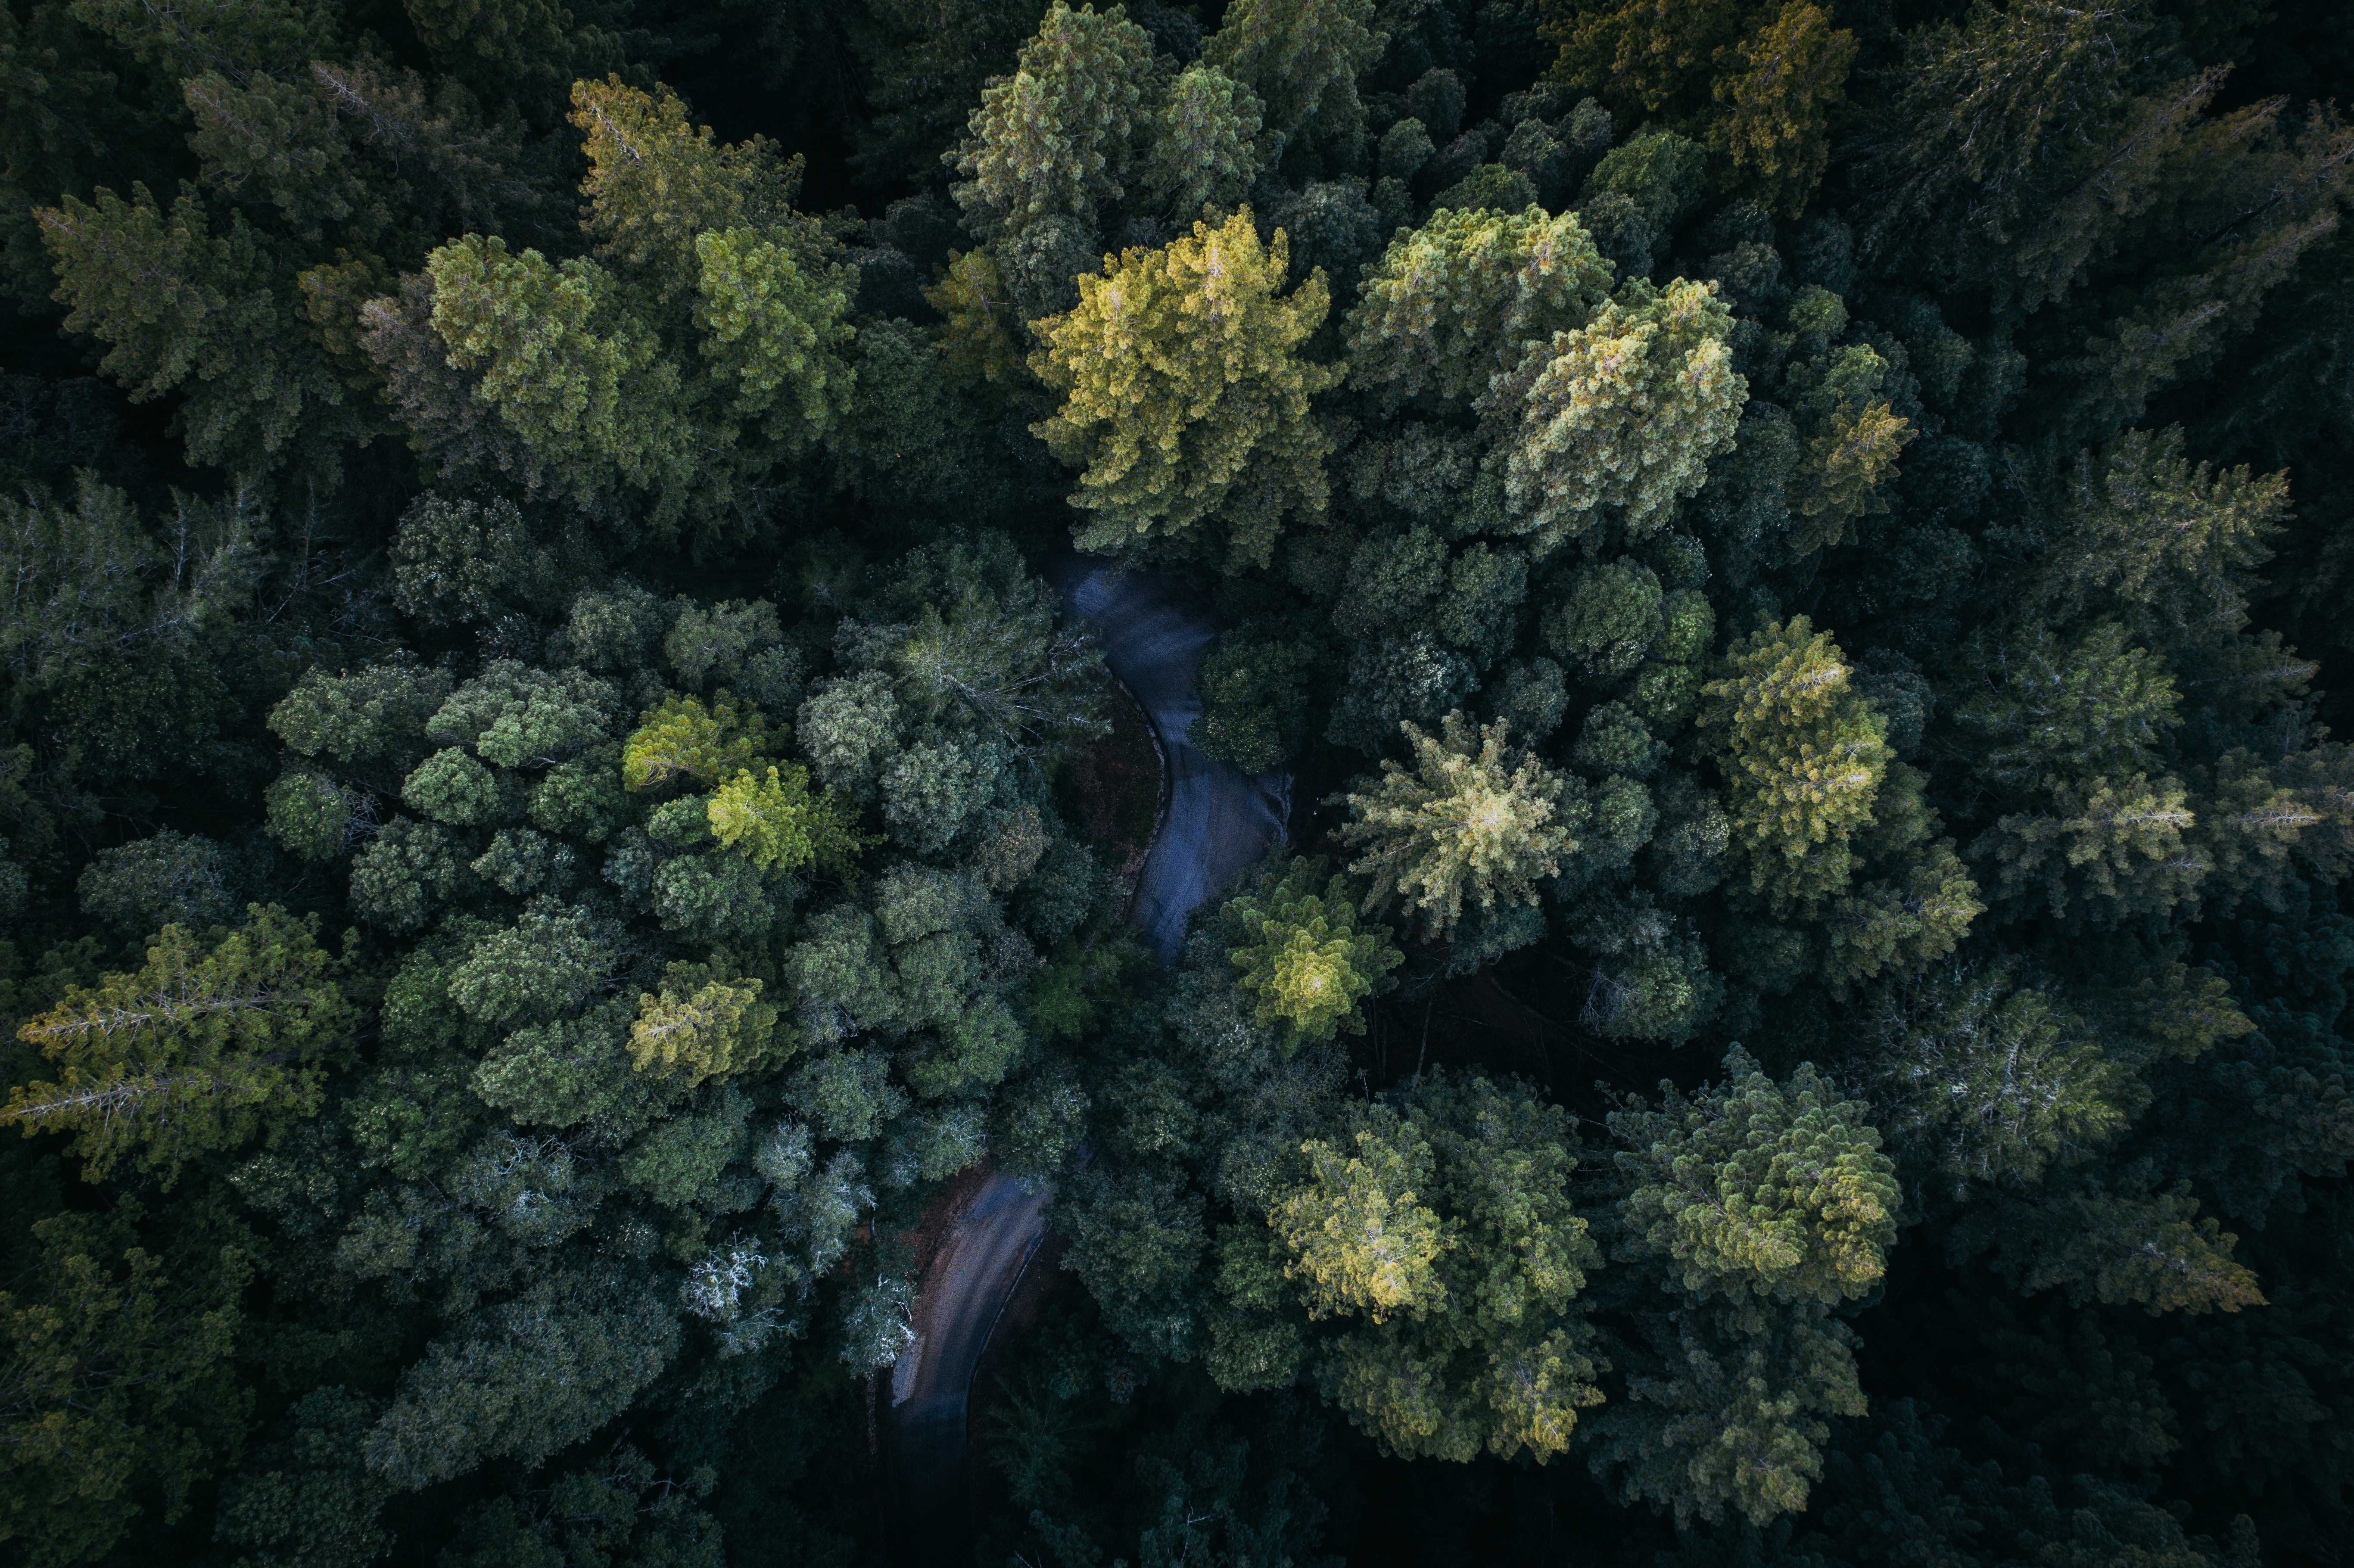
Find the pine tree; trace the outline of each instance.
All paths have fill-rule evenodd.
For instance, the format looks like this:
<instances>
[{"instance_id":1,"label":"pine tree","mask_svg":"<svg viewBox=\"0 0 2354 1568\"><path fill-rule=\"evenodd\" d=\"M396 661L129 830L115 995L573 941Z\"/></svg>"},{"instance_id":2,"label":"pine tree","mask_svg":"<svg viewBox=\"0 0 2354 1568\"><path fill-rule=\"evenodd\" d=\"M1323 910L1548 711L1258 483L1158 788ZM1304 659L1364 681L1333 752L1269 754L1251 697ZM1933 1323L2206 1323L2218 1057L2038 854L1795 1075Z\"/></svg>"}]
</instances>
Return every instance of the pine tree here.
<instances>
[{"instance_id":1,"label":"pine tree","mask_svg":"<svg viewBox=\"0 0 2354 1568\"><path fill-rule=\"evenodd\" d=\"M1391 1454L1465 1462L1483 1451L1544 1461L1567 1450L1581 1412L1600 1401L1577 1298L1601 1258L1566 1192L1577 1150L1565 1115L1519 1086L1434 1072L1386 1103L1352 1112L1350 1141L1309 1140L1299 1178L1274 1195L1264 1241L1254 1226L1233 1227L1223 1239L1222 1291L1245 1313L1264 1314L1289 1289L1310 1320L1331 1325L1313 1348L1314 1373L1326 1393Z\"/></svg>"},{"instance_id":2,"label":"pine tree","mask_svg":"<svg viewBox=\"0 0 2354 1568\"><path fill-rule=\"evenodd\" d=\"M1385 974L1404 961L1383 926L1357 929L1354 897L1344 876L1326 876L1321 860L1305 859L1268 872L1263 891L1247 892L1225 904L1221 919L1241 940L1228 954L1242 989L1257 997L1256 1022L1280 1028L1288 1044L1321 1044L1339 1032L1363 1033L1358 1002L1388 984Z\"/></svg>"},{"instance_id":3,"label":"pine tree","mask_svg":"<svg viewBox=\"0 0 2354 1568\"><path fill-rule=\"evenodd\" d=\"M143 185L133 184L129 202L102 187L89 203L69 195L36 215L59 281L54 297L69 307L66 330L91 334L110 345L101 366L142 402L181 392L179 420L190 461L256 476L301 458L320 479L332 480L341 461L336 442L366 432L342 383L309 341L294 312L292 288L280 289L274 251L239 212L217 222L195 187L185 186L166 212Z\"/></svg>"},{"instance_id":4,"label":"pine tree","mask_svg":"<svg viewBox=\"0 0 2354 1568\"><path fill-rule=\"evenodd\" d=\"M1325 317L1330 297L1320 272L1281 298L1289 249L1282 229L1264 247L1246 207L1220 228L1196 222L1192 237L1154 250L1129 249L1105 276L1081 278L1079 307L1034 324L1044 345L1031 355L1031 369L1064 400L1056 414L1033 429L1066 463L1082 470L1071 503L1089 515L1073 533L1081 548L1113 553L1165 536L1203 550L1203 524L1219 524L1228 570L1267 561L1286 514L1320 523L1328 496L1322 464L1330 441L1309 407L1311 397L1337 381L1340 370L1300 358L1299 349Z\"/></svg>"},{"instance_id":5,"label":"pine tree","mask_svg":"<svg viewBox=\"0 0 2354 1568\"><path fill-rule=\"evenodd\" d=\"M1736 1046L1725 1058L1726 1081L1689 1097L1666 1082L1657 1111L1633 1100L1610 1118L1622 1190L1616 1220L1626 1257L1684 1298L1671 1320L1650 1310L1640 1343L1629 1343L1626 1401L1605 1409L1592 1461L1598 1472L1617 1471L1626 1495L1671 1506L1679 1518L1715 1519L1730 1505L1758 1525L1805 1507L1829 1432L1822 1417L1864 1414L1848 1331L1829 1311L1873 1289L1882 1276L1901 1203L1893 1168L1861 1104L1838 1099L1810 1064L1777 1085Z\"/></svg>"},{"instance_id":6,"label":"pine tree","mask_svg":"<svg viewBox=\"0 0 2354 1568\"><path fill-rule=\"evenodd\" d=\"M1584 535L1607 517L1636 536L1664 526L1676 502L1702 489L1709 459L1729 449L1748 390L1727 345L1733 317L1712 284L1681 281L1659 291L1638 281L1602 305L1587 325L1531 346L1513 371L1492 381L1479 405L1498 429L1504 498L1512 532L1535 534L1541 546Z\"/></svg>"},{"instance_id":7,"label":"pine tree","mask_svg":"<svg viewBox=\"0 0 2354 1568\"><path fill-rule=\"evenodd\" d=\"M836 869L854 859L861 842L854 830L854 821L831 793L811 798L806 768L788 763L782 771L771 765L759 779L748 770L739 770L713 794L706 808L710 832L723 847L737 851L762 871L789 874L811 865Z\"/></svg>"},{"instance_id":8,"label":"pine tree","mask_svg":"<svg viewBox=\"0 0 2354 1568\"><path fill-rule=\"evenodd\" d=\"M342 990L335 959L317 945L314 927L273 906L255 906L249 925L202 938L175 925L158 932L140 970L106 975L96 987L70 989L59 1003L22 1023L16 1036L54 1063L60 1076L13 1087L4 1117L28 1136L46 1131L68 1132L90 1180L102 1179L126 1157L169 1186L191 1160L236 1148L314 1111L322 1098L328 1054L342 1045L357 1015Z\"/></svg>"},{"instance_id":9,"label":"pine tree","mask_svg":"<svg viewBox=\"0 0 2354 1568\"><path fill-rule=\"evenodd\" d=\"M1264 108L1251 91L1210 65L1196 62L1180 72L1150 111L1146 153L1138 176L1140 192L1155 211L1182 220L1202 216L1204 208L1231 206L1246 192L1258 168Z\"/></svg>"},{"instance_id":10,"label":"pine tree","mask_svg":"<svg viewBox=\"0 0 2354 1568\"><path fill-rule=\"evenodd\" d=\"M987 241L1012 238L1050 216L1076 218L1092 235L1098 208L1121 198L1142 150L1142 109L1153 72L1151 37L1117 5L1099 15L1090 4L1074 13L1063 0L1054 0L1031 41L1023 46L1013 75L991 83L970 120L969 136L951 158L962 180L952 188L971 232Z\"/></svg>"},{"instance_id":11,"label":"pine tree","mask_svg":"<svg viewBox=\"0 0 2354 1568\"><path fill-rule=\"evenodd\" d=\"M1583 327L1606 297L1609 270L1575 216L1550 217L1533 206L1522 213L1441 208L1422 228L1395 236L1363 281L1359 302L1345 323L1352 385L1377 389L1392 407L1421 397L1458 407L1484 390L1492 376L1513 368L1531 343Z\"/></svg>"},{"instance_id":12,"label":"pine tree","mask_svg":"<svg viewBox=\"0 0 2354 1568\"><path fill-rule=\"evenodd\" d=\"M1436 737L1405 722L1399 726L1416 753L1413 770L1384 758L1380 779L1365 790L1344 795L1352 819L1339 830L1342 843L1363 850L1349 871L1373 878L1364 906L1369 913L1402 899L1428 935L1442 938L1456 927L1468 896L1483 911L1503 905L1536 903L1538 879L1560 875L1563 857L1579 848L1568 829L1557 821L1564 781L1532 755L1509 749L1509 726L1501 720L1476 727L1459 711L1447 715Z\"/></svg>"},{"instance_id":13,"label":"pine tree","mask_svg":"<svg viewBox=\"0 0 2354 1568\"><path fill-rule=\"evenodd\" d=\"M1827 11L1808 0L1788 0L1736 47L1742 69L1718 79L1712 92L1732 112L1714 132L1757 201L1787 216L1802 213L1828 165L1831 113L1844 101L1844 86L1859 47L1850 30L1833 27Z\"/></svg>"},{"instance_id":14,"label":"pine tree","mask_svg":"<svg viewBox=\"0 0 2354 1568\"><path fill-rule=\"evenodd\" d=\"M1220 29L1204 47L1203 60L1253 92L1265 106L1267 125L1278 132L1326 143L1363 132L1363 111L1357 94L1356 79L1374 64L1388 43L1388 35L1374 30L1378 9L1373 0L1238 0L1226 9Z\"/></svg>"},{"instance_id":15,"label":"pine tree","mask_svg":"<svg viewBox=\"0 0 2354 1568\"><path fill-rule=\"evenodd\" d=\"M629 1047L633 1065L641 1071L657 1070L674 1075L689 1085L772 1063L764 1060L779 1020L776 1007L760 1000L763 983L759 979L697 980L699 966L673 966L660 992L640 994L637 1018L630 1030Z\"/></svg>"},{"instance_id":16,"label":"pine tree","mask_svg":"<svg viewBox=\"0 0 2354 1568\"><path fill-rule=\"evenodd\" d=\"M1856 861L1852 837L1869 824L1891 758L1884 740L1885 722L1850 685L1851 671L1828 632L1817 632L1804 616L1739 640L1729 651L1730 672L1706 686L1700 721L1729 785L1734 838L1749 862L1749 889L1776 907L1807 909L1846 888Z\"/></svg>"},{"instance_id":17,"label":"pine tree","mask_svg":"<svg viewBox=\"0 0 2354 1568\"><path fill-rule=\"evenodd\" d=\"M708 705L698 698L671 694L631 734L622 754L621 779L631 790L660 789L688 779L714 787L764 761L773 747L764 715L721 691Z\"/></svg>"}]
</instances>

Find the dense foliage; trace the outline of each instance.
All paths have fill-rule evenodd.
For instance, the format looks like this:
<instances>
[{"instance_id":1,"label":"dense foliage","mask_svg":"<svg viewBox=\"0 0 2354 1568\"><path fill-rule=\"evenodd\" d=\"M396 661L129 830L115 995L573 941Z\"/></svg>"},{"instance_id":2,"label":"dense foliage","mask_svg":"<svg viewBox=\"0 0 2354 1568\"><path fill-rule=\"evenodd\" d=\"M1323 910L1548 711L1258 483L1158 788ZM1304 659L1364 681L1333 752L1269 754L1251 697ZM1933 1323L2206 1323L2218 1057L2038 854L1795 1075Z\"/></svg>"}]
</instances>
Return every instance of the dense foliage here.
<instances>
[{"instance_id":1,"label":"dense foliage","mask_svg":"<svg viewBox=\"0 0 2354 1568\"><path fill-rule=\"evenodd\" d=\"M2244 1564L2337 1563L2354 1532L2354 30L2323 0L845 0L841 4L0 0L0 1551L26 1563L751 1564L879 1561L895 1505L875 1429L948 1207L983 1166L1054 1188L1051 1287L1010 1316L976 1391L978 1550L996 1563ZM1164 573L1215 611L1192 741L1219 763L1291 778L1289 841L1197 911L1174 963L1153 965L1122 921L1143 858L1134 713L1056 582L1104 560Z\"/></svg>"}]
</instances>

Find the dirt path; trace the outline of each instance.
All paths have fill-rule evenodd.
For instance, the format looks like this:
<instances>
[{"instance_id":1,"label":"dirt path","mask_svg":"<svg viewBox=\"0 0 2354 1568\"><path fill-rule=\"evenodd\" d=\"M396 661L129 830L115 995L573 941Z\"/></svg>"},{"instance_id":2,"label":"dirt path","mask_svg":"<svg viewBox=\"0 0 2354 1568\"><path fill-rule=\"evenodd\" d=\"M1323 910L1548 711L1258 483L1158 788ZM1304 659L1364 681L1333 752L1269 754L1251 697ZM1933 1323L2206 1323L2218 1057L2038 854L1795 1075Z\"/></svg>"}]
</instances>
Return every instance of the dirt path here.
<instances>
[{"instance_id":1,"label":"dirt path","mask_svg":"<svg viewBox=\"0 0 2354 1568\"><path fill-rule=\"evenodd\" d=\"M1289 797L1287 773L1249 778L1204 757L1186 737L1202 707L1194 675L1216 628L1208 608L1166 579L1146 573L1119 574L1071 560L1057 579L1066 599L1095 629L1113 673L1142 705L1159 737L1170 771L1167 811L1141 872L1131 916L1164 963L1176 957L1187 916L1281 837ZM893 1369L886 1420L889 1515L885 1522L889 1555L905 1565L961 1564L970 1559L968 1425L972 1379L994 1327L1044 1237L1052 1188L1031 1192L1008 1176L991 1174L949 1227L924 1278L913 1322L918 1340Z\"/></svg>"}]
</instances>

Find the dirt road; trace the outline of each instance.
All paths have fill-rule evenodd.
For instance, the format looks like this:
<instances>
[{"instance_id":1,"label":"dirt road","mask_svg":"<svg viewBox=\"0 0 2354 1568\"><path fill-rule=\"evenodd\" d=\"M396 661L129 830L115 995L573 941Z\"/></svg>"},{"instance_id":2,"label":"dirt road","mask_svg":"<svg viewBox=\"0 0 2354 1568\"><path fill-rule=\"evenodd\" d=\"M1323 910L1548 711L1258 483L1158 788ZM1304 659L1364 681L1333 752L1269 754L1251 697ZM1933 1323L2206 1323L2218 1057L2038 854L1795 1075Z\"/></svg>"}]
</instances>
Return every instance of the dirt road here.
<instances>
[{"instance_id":1,"label":"dirt road","mask_svg":"<svg viewBox=\"0 0 2354 1568\"><path fill-rule=\"evenodd\" d=\"M1202 756L1186 736L1201 708L1195 673L1216 629L1209 609L1171 581L1147 573L1120 574L1072 560L1057 577L1065 599L1093 625L1112 671L1143 707L1157 734L1170 771L1167 810L1140 874L1131 916L1164 963L1175 958L1187 916L1282 836L1290 781L1284 772L1249 778ZM952 1224L923 1280L913 1322L918 1340L893 1369L887 1419L887 1542L892 1559L907 1565L960 1565L970 1560L968 1419L972 1379L992 1330L1043 1237L1052 1189L1030 1192L1010 1177L991 1175Z\"/></svg>"}]
</instances>

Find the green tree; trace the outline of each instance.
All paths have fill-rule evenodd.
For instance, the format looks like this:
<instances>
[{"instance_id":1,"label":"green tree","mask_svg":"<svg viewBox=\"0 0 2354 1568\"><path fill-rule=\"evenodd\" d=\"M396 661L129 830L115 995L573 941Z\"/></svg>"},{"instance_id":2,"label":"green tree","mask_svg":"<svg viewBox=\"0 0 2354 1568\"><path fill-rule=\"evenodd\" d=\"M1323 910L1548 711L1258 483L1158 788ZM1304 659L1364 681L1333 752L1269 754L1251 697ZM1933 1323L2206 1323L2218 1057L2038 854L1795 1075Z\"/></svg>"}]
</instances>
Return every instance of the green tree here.
<instances>
[{"instance_id":1,"label":"green tree","mask_svg":"<svg viewBox=\"0 0 2354 1568\"><path fill-rule=\"evenodd\" d=\"M152 1499L169 1525L187 1513L189 1494L239 1443L253 1400L232 1370L244 1315L240 1303L256 1266L257 1240L240 1227L200 1213L160 1253L141 1243L141 1207L125 1196L109 1212L55 1213L29 1224L30 1268L0 1295L0 1542L15 1542L28 1563L62 1564L100 1561L129 1534Z\"/></svg>"},{"instance_id":2,"label":"green tree","mask_svg":"<svg viewBox=\"0 0 2354 1568\"><path fill-rule=\"evenodd\" d=\"M1734 835L1749 862L1749 889L1776 906L1806 909L1846 888L1856 862L1851 839L1869 823L1890 763L1883 719L1851 685L1851 671L1828 632L1817 632L1804 616L1739 640L1729 651L1729 673L1707 685L1701 721L1729 786Z\"/></svg>"},{"instance_id":3,"label":"green tree","mask_svg":"<svg viewBox=\"0 0 2354 1568\"><path fill-rule=\"evenodd\" d=\"M28 1136L47 1131L69 1133L90 1179L101 1179L126 1156L170 1186L186 1164L210 1152L232 1150L316 1110L323 1091L326 1056L344 1043L358 1014L343 991L338 963L316 942L315 928L274 906L254 906L249 925L199 938L175 925L158 933L140 970L105 976L96 987L70 989L58 1004L22 1023L16 1036L54 1063L59 1076L14 1086L4 1116Z\"/></svg>"},{"instance_id":4,"label":"green tree","mask_svg":"<svg viewBox=\"0 0 2354 1568\"><path fill-rule=\"evenodd\" d=\"M1013 75L991 83L971 118L970 136L952 156L954 168L965 177L952 188L972 231L984 240L1013 237L1050 215L1076 217L1092 233L1098 207L1121 199L1140 152L1144 100L1153 76L1151 37L1115 5L1100 15L1089 5L1074 13L1063 0L1053 0L1034 37L1022 48Z\"/></svg>"},{"instance_id":5,"label":"green tree","mask_svg":"<svg viewBox=\"0 0 2354 1568\"><path fill-rule=\"evenodd\" d=\"M685 780L714 787L765 763L775 746L764 715L724 692L716 693L709 705L695 697L671 694L646 715L623 746L621 779L630 790L660 790Z\"/></svg>"},{"instance_id":6,"label":"green tree","mask_svg":"<svg viewBox=\"0 0 2354 1568\"><path fill-rule=\"evenodd\" d=\"M757 979L696 980L701 966L673 966L661 993L642 993L629 1043L632 1062L642 1072L658 1067L691 1085L764 1063L779 1016L776 1007L760 1000L763 982Z\"/></svg>"},{"instance_id":7,"label":"green tree","mask_svg":"<svg viewBox=\"0 0 2354 1568\"><path fill-rule=\"evenodd\" d=\"M552 264L535 249L514 255L501 238L471 236L437 249L427 262L433 290L432 322L454 368L480 373L474 393L583 500L618 481L644 488L684 477L690 440L677 417L682 389L678 366L663 359L652 330L631 312L612 274L585 257Z\"/></svg>"},{"instance_id":8,"label":"green tree","mask_svg":"<svg viewBox=\"0 0 2354 1568\"><path fill-rule=\"evenodd\" d=\"M1535 206L1519 213L1441 207L1422 228L1395 236L1363 282L1360 300L1344 323L1352 384L1377 389L1392 406L1421 396L1458 407L1485 391L1491 378L1512 369L1532 344L1584 327L1606 297L1610 271L1574 215L1551 217Z\"/></svg>"},{"instance_id":9,"label":"green tree","mask_svg":"<svg viewBox=\"0 0 2354 1568\"><path fill-rule=\"evenodd\" d=\"M1852 32L1832 26L1829 14L1808 0L1786 0L1767 21L1735 46L1742 69L1718 79L1712 93L1732 111L1715 134L1756 199L1789 217L1803 212L1829 162L1831 115L1844 102L1844 87L1859 47Z\"/></svg>"},{"instance_id":10,"label":"green tree","mask_svg":"<svg viewBox=\"0 0 2354 1568\"><path fill-rule=\"evenodd\" d=\"M1603 1413L1592 1461L1599 1473L1617 1469L1624 1494L1672 1507L1679 1519L1718 1517L1729 1504L1757 1524L1805 1508L1829 1431L1822 1417L1864 1414L1848 1330L1828 1313L1877 1286L1896 1232L1901 1191L1862 1105L1837 1099L1812 1065L1801 1065L1787 1086L1773 1082L1737 1047L1725 1057L1726 1081L1689 1098L1667 1083L1657 1111L1634 1101L1610 1118L1623 1192L1616 1215L1628 1259L1685 1298L1673 1324L1656 1319L1643 1343L1628 1345L1627 1399Z\"/></svg>"},{"instance_id":11,"label":"green tree","mask_svg":"<svg viewBox=\"0 0 2354 1568\"><path fill-rule=\"evenodd\" d=\"M1558 817L1564 782L1531 754L1509 750L1509 726L1500 720L1476 728L1458 712L1447 715L1437 737L1403 723L1400 727L1416 752L1413 770L1384 759L1381 779L1365 790L1344 795L1352 818L1339 832L1342 843L1363 851L1348 869L1373 880L1364 906L1369 913L1402 898L1429 935L1442 938L1456 927L1467 895L1485 912L1500 905L1536 903L1538 879L1560 875L1562 857L1579 846Z\"/></svg>"},{"instance_id":12,"label":"green tree","mask_svg":"<svg viewBox=\"0 0 2354 1568\"><path fill-rule=\"evenodd\" d=\"M736 850L764 871L790 873L812 864L835 869L854 860L861 842L851 817L830 793L810 796L807 769L789 763L782 773L771 765L759 779L742 769L713 793L706 810L711 832L723 847Z\"/></svg>"},{"instance_id":13,"label":"green tree","mask_svg":"<svg viewBox=\"0 0 2354 1568\"><path fill-rule=\"evenodd\" d=\"M1385 973L1404 961L1384 926L1357 930L1355 899L1344 876L1325 877L1321 860L1307 859L1268 870L1263 891L1248 892L1226 902L1221 918L1244 942L1228 952L1242 989L1257 997L1257 1022L1279 1027L1290 1043L1329 1041L1339 1031L1363 1032L1358 1003L1385 984Z\"/></svg>"},{"instance_id":14,"label":"green tree","mask_svg":"<svg viewBox=\"0 0 2354 1568\"><path fill-rule=\"evenodd\" d=\"M314 476L332 480L339 465L338 441L366 434L341 380L313 346L293 311L291 290L276 286L281 260L239 212L216 221L197 189L184 185L167 214L143 184L133 184L129 202L102 187L89 203L69 195L37 214L59 281L55 298L69 306L67 330L91 334L110 345L101 366L141 401L181 392L179 419L190 461L257 476L306 455Z\"/></svg>"},{"instance_id":15,"label":"green tree","mask_svg":"<svg viewBox=\"0 0 2354 1568\"><path fill-rule=\"evenodd\" d=\"M1252 91L1266 107L1267 123L1276 132L1327 143L1363 133L1363 111L1357 94L1357 78L1377 61L1389 37L1375 29L1375 0L1241 0L1227 8L1219 30L1204 48L1204 61Z\"/></svg>"},{"instance_id":16,"label":"green tree","mask_svg":"<svg viewBox=\"0 0 2354 1568\"><path fill-rule=\"evenodd\" d=\"M1676 502L1697 493L1706 480L1708 460L1729 449L1749 389L1732 366L1730 313L1712 284L1680 281L1660 291L1638 281L1599 307L1588 324L1531 345L1515 368L1492 381L1479 405L1499 429L1504 501L1511 532L1535 534L1544 545L1580 535L1608 515L1634 536L1654 532L1667 523Z\"/></svg>"},{"instance_id":17,"label":"green tree","mask_svg":"<svg viewBox=\"0 0 2354 1568\"><path fill-rule=\"evenodd\" d=\"M1197 61L1178 74L1150 114L1148 145L1138 178L1141 191L1156 211L1184 219L1202 214L1205 207L1231 206L1246 193L1258 170L1263 106L1252 92L1214 67Z\"/></svg>"},{"instance_id":18,"label":"green tree","mask_svg":"<svg viewBox=\"0 0 2354 1568\"><path fill-rule=\"evenodd\" d=\"M1036 324L1044 345L1032 355L1031 369L1064 400L1056 414L1033 429L1066 463L1083 470L1070 503L1089 516L1073 531L1081 548L1111 553L1162 537L1193 540L1205 522L1221 524L1228 570L1267 562L1286 514L1320 523L1325 514L1327 438L1309 401L1338 379L1339 369L1303 360L1298 350L1324 319L1330 298L1320 273L1281 298L1289 249L1282 229L1264 247L1246 208L1218 228L1196 222L1192 237L1154 250L1129 249L1107 276L1081 278L1079 307Z\"/></svg>"},{"instance_id":19,"label":"green tree","mask_svg":"<svg viewBox=\"0 0 2354 1568\"><path fill-rule=\"evenodd\" d=\"M1300 1179L1278 1191L1267 1217L1272 1249L1243 1229L1226 1236L1221 1287L1246 1308L1288 1279L1310 1319L1333 1322L1314 1353L1319 1385L1390 1453L1467 1462L1482 1451L1545 1460L1566 1451L1581 1409L1600 1403L1577 1298L1601 1256L1567 1198L1577 1150L1565 1114L1517 1086L1434 1073L1387 1103L1352 1110L1348 1142L1308 1140Z\"/></svg>"}]
</instances>

